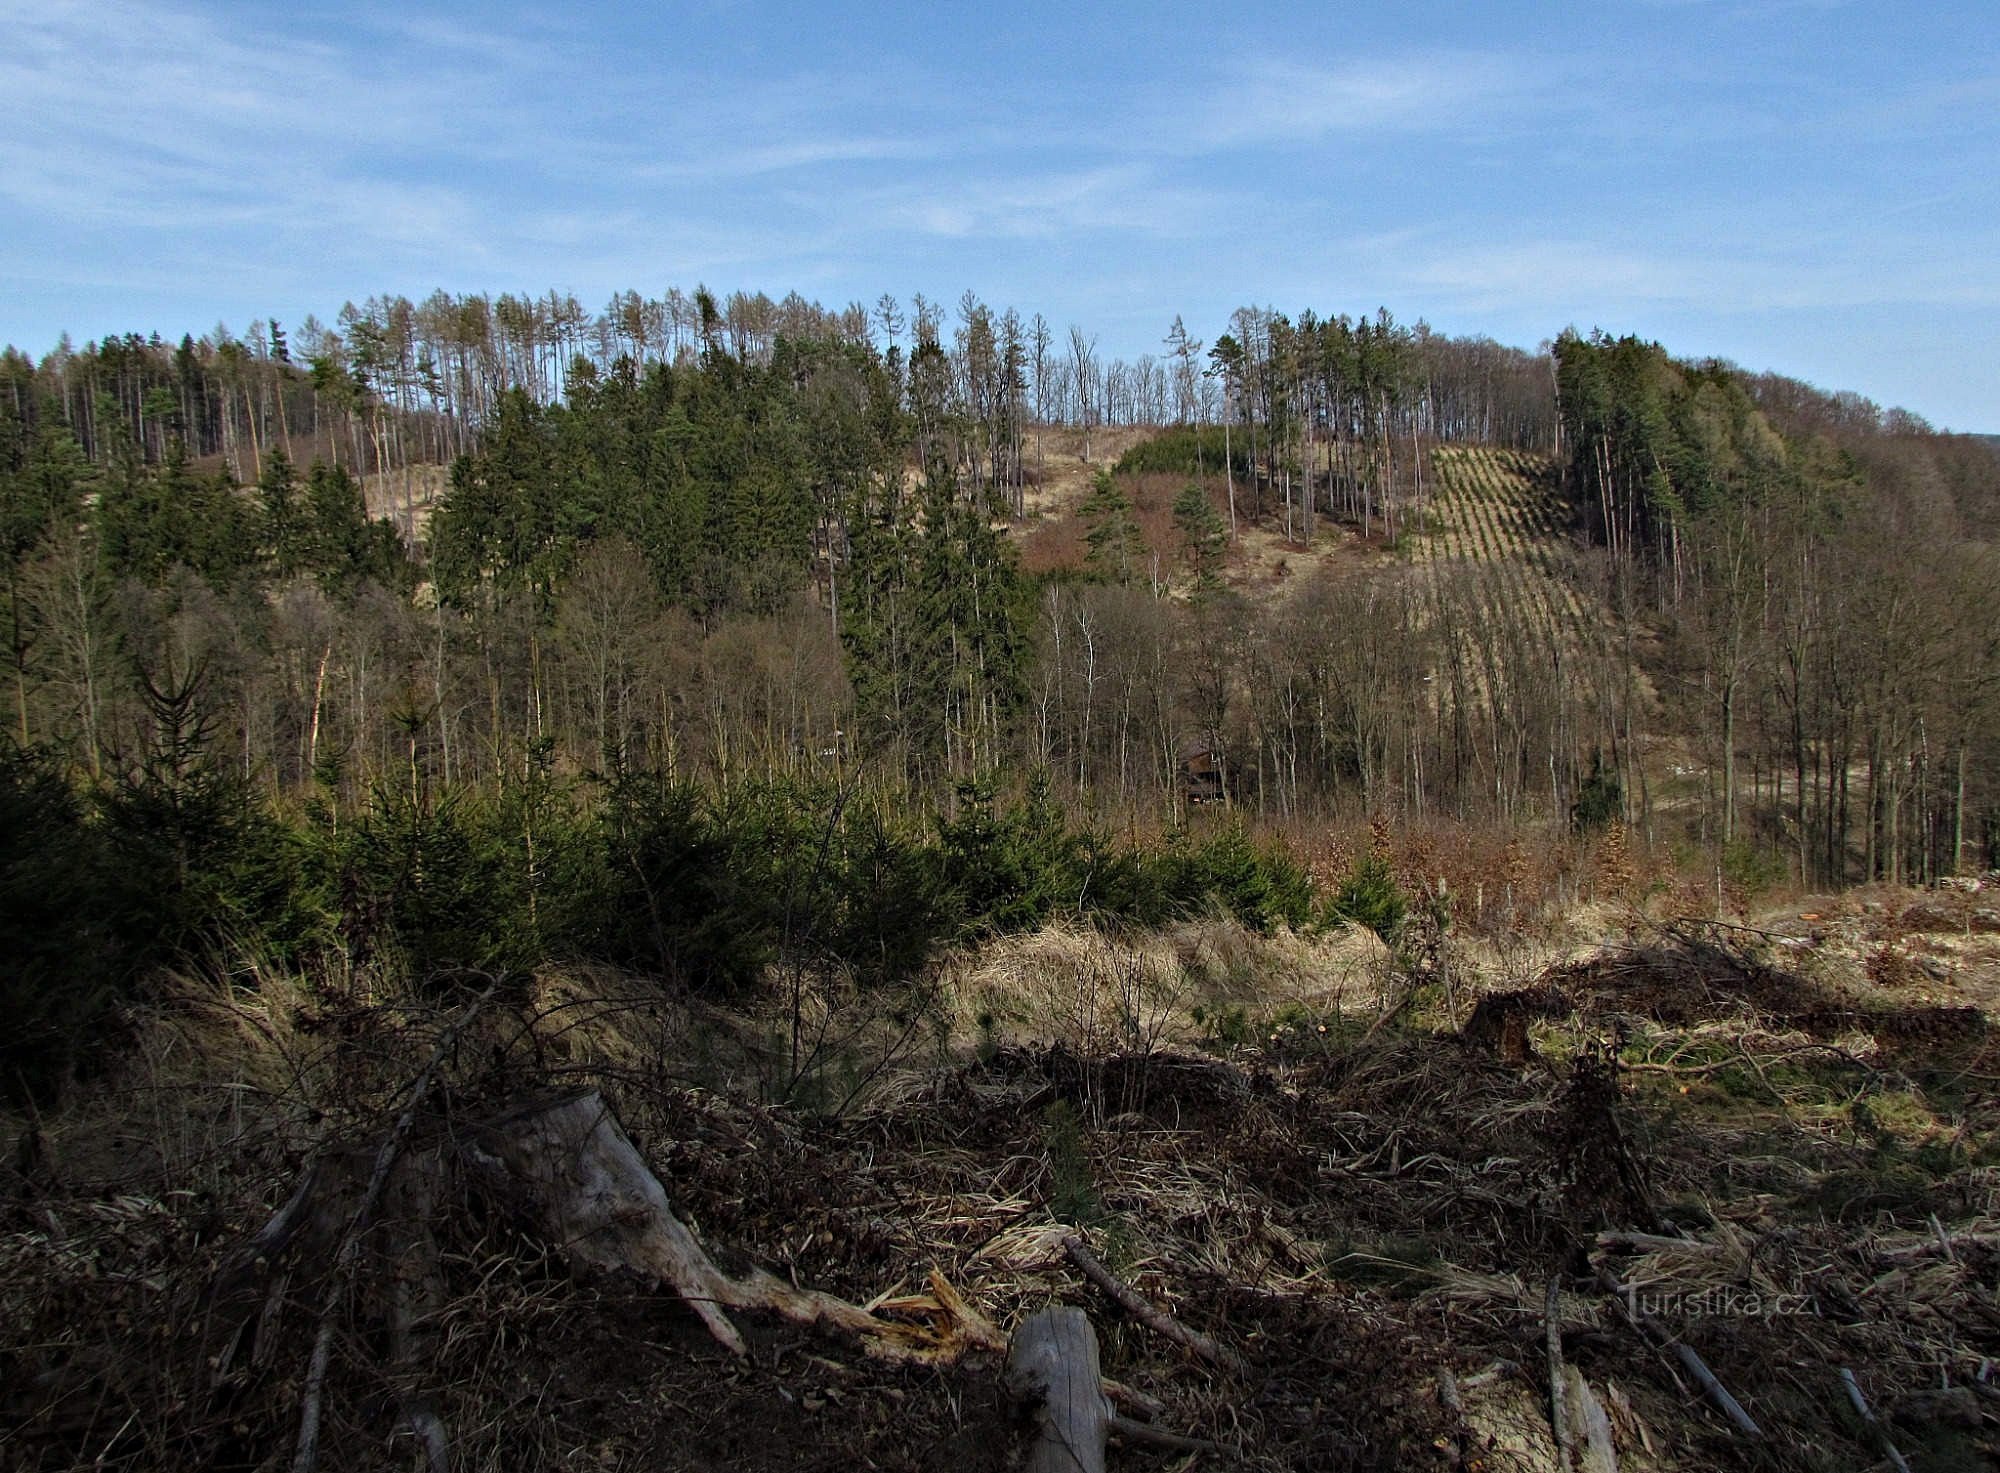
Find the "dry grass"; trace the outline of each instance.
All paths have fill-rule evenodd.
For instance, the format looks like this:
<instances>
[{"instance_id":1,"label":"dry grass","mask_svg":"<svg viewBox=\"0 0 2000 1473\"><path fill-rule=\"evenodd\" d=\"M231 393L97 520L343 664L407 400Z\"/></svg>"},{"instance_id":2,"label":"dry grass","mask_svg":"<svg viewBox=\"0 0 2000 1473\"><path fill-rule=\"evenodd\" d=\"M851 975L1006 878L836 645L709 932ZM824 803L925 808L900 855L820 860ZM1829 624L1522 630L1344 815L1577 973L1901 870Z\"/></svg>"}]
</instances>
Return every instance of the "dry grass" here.
<instances>
[{"instance_id":1,"label":"dry grass","mask_svg":"<svg viewBox=\"0 0 2000 1473\"><path fill-rule=\"evenodd\" d=\"M1139 1050L1189 1043L1202 1032L1197 1017L1245 1008L1271 1015L1289 1008L1372 1016L1389 988L1389 953L1373 933L1345 931L1310 938L1285 931L1261 937L1229 918L1219 916L1129 935L1061 925L998 940L954 962L947 970L960 1041L994 1038L1041 1044L1059 1043L1085 1054Z\"/></svg>"},{"instance_id":2,"label":"dry grass","mask_svg":"<svg viewBox=\"0 0 2000 1473\"><path fill-rule=\"evenodd\" d=\"M370 518L389 518L411 541L420 543L427 533L429 521L449 488L449 466L420 464L391 472L370 474L363 479L364 504Z\"/></svg>"},{"instance_id":3,"label":"dry grass","mask_svg":"<svg viewBox=\"0 0 2000 1473\"><path fill-rule=\"evenodd\" d=\"M1258 517L1246 490L1239 487L1237 531L1227 545L1222 575L1236 591L1257 602L1286 595L1295 582L1330 564L1357 571L1380 569L1394 562L1392 556L1326 516L1320 519L1317 535L1310 542L1284 533L1282 512L1267 504ZM1030 516L1019 532L1023 568L1030 573L1081 572L1087 568L1087 528L1078 512L1097 468L1112 461L1102 459L1067 476L1049 480L1040 494L1029 498ZM1179 590L1190 582L1172 509L1175 498L1194 476L1147 473L1123 478L1122 485L1131 501L1143 551L1139 579ZM1225 480L1217 475L1198 478L1217 516L1227 525L1229 510Z\"/></svg>"},{"instance_id":4,"label":"dry grass","mask_svg":"<svg viewBox=\"0 0 2000 1473\"><path fill-rule=\"evenodd\" d=\"M1114 465L1126 451L1159 433L1150 426L1098 427L1088 435L1089 460L1084 460L1085 435L1078 427L1048 426L1038 431L1030 428L1025 449L1026 463L1035 477L1025 497L1026 511L1032 516L1054 515L1068 509L1085 496L1098 469Z\"/></svg>"}]
</instances>

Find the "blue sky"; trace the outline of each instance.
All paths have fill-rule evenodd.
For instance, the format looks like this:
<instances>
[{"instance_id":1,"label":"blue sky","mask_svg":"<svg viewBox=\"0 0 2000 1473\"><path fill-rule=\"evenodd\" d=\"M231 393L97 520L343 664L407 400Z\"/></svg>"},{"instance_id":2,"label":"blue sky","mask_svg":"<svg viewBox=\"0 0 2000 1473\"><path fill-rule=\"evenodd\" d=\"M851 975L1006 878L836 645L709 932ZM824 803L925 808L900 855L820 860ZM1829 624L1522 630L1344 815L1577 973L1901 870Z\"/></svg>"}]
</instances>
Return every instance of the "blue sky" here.
<instances>
[{"instance_id":1,"label":"blue sky","mask_svg":"<svg viewBox=\"0 0 2000 1473\"><path fill-rule=\"evenodd\" d=\"M831 305L919 291L950 303L963 291L1094 332L1109 354L1155 352L1175 313L1210 339L1235 305L1395 314L1530 347L1571 324L1656 337L1683 356L1718 355L1906 406L1952 428L2000 432L2000 26L1989 5L1656 0L1651 3L1085 6L642 4L526 7L0 0L0 338L40 353L57 338L333 316L343 301L382 292L570 290L594 307L622 288L793 289Z\"/></svg>"}]
</instances>

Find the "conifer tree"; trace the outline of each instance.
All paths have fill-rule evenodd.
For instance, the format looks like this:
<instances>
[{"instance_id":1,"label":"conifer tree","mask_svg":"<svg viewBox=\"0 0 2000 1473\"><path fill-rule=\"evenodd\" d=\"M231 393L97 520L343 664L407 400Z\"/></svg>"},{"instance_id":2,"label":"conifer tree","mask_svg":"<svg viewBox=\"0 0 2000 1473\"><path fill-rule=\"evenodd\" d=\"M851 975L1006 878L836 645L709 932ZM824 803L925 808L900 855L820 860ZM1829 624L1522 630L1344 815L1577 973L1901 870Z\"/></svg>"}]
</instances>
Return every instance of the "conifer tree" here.
<instances>
[{"instance_id":1,"label":"conifer tree","mask_svg":"<svg viewBox=\"0 0 2000 1473\"><path fill-rule=\"evenodd\" d=\"M345 468L316 462L307 476L304 539L307 563L327 589L348 588L367 572L369 529L362 489Z\"/></svg>"},{"instance_id":2,"label":"conifer tree","mask_svg":"<svg viewBox=\"0 0 2000 1473\"><path fill-rule=\"evenodd\" d=\"M1093 480L1092 489L1081 506L1080 514L1087 527L1087 565L1098 576L1123 586L1132 582L1143 553L1143 544L1131 501L1108 468L1099 470Z\"/></svg>"},{"instance_id":3,"label":"conifer tree","mask_svg":"<svg viewBox=\"0 0 2000 1473\"><path fill-rule=\"evenodd\" d=\"M284 581L296 576L307 566L310 548L310 507L301 504L295 472L289 459L281 448L268 452L258 485L261 517L260 547L276 577Z\"/></svg>"},{"instance_id":4,"label":"conifer tree","mask_svg":"<svg viewBox=\"0 0 2000 1473\"><path fill-rule=\"evenodd\" d=\"M1174 524L1181 539L1183 556L1194 581L1194 593L1199 598L1220 587L1220 573L1226 545L1226 529L1199 483L1189 482L1177 496L1173 504Z\"/></svg>"}]
</instances>

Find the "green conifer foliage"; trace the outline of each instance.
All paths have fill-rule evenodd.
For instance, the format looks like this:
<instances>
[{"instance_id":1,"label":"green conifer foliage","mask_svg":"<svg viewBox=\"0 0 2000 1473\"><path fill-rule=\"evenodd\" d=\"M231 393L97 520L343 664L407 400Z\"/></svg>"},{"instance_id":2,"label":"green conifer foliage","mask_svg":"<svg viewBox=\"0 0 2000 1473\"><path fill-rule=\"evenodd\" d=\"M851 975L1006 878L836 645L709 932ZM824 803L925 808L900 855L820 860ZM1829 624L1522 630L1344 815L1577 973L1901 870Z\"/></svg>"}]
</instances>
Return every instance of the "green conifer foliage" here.
<instances>
[{"instance_id":1,"label":"green conifer foliage","mask_svg":"<svg viewBox=\"0 0 2000 1473\"><path fill-rule=\"evenodd\" d=\"M281 448L268 453L258 484L260 507L260 548L273 574L283 582L299 575L308 565L310 546L308 511L301 501L295 469Z\"/></svg>"},{"instance_id":2,"label":"green conifer foliage","mask_svg":"<svg viewBox=\"0 0 2000 1473\"><path fill-rule=\"evenodd\" d=\"M1087 565L1097 576L1122 585L1130 584L1138 574L1145 549L1131 501L1109 468L1097 471L1091 490L1078 512L1086 525Z\"/></svg>"},{"instance_id":3,"label":"green conifer foliage","mask_svg":"<svg viewBox=\"0 0 2000 1473\"><path fill-rule=\"evenodd\" d=\"M47 752L24 751L9 744L0 747L0 1010L7 1022L0 1030L0 1100L45 1096L79 1065L93 1047L108 1009L128 984L138 958L116 920L127 908L116 887L111 852L99 830L88 822L84 805Z\"/></svg>"},{"instance_id":4,"label":"green conifer foliage","mask_svg":"<svg viewBox=\"0 0 2000 1473\"><path fill-rule=\"evenodd\" d=\"M1220 574L1227 541L1227 530L1200 483L1189 482L1176 497L1173 506L1174 523L1182 545L1182 555L1193 578L1196 597L1205 595L1220 587Z\"/></svg>"}]
</instances>

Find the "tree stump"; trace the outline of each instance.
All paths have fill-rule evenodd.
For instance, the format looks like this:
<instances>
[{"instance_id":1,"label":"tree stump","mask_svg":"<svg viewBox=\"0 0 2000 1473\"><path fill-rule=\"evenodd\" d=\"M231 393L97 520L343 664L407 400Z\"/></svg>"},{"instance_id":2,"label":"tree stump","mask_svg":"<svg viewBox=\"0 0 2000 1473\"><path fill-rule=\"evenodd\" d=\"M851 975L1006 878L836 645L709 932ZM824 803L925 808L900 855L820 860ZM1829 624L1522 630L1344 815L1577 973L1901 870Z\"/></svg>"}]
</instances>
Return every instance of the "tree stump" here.
<instances>
[{"instance_id":1,"label":"tree stump","mask_svg":"<svg viewBox=\"0 0 2000 1473\"><path fill-rule=\"evenodd\" d=\"M1054 1307L1037 1312L1016 1329L1007 1363L1007 1380L1016 1397L1035 1406L1036 1435L1025 1464L1026 1473L1103 1473L1112 1412L1103 1390L1097 1338L1084 1311L1073 1307Z\"/></svg>"},{"instance_id":2,"label":"tree stump","mask_svg":"<svg viewBox=\"0 0 2000 1473\"><path fill-rule=\"evenodd\" d=\"M435 1347L435 1321L446 1300L438 1238L455 1213L476 1208L483 1197L509 1202L585 1272L630 1274L679 1294L718 1342L740 1357L749 1350L729 1311L760 1311L847 1337L871 1357L902 1364L951 1365L970 1352L1005 1353L1009 1340L933 1268L926 1291L878 1300L868 1308L784 1281L759 1268L732 1279L673 1212L665 1189L601 1095L588 1091L535 1100L479 1123L412 1136L414 1103L379 1147L328 1150L316 1159L286 1203L225 1264L210 1289L211 1313L203 1348L216 1394L269 1369L281 1348L298 1343L281 1323L302 1279L319 1288L323 1302L302 1397L299 1473L311 1473L316 1458L320 1407L338 1321L355 1319L385 1334L388 1370L397 1384L398 1434L414 1438L422 1467L441 1473L450 1463L446 1429L422 1381ZM484 1182L483 1193L460 1190L468 1173ZM1088 1367L1095 1387L1097 1362L1094 1339Z\"/></svg>"},{"instance_id":3,"label":"tree stump","mask_svg":"<svg viewBox=\"0 0 2000 1473\"><path fill-rule=\"evenodd\" d=\"M929 1276L929 1293L882 1301L872 1312L835 1296L789 1284L758 1268L735 1280L723 1273L672 1211L665 1190L599 1093L589 1092L521 1107L476 1129L470 1149L474 1163L531 1206L547 1236L581 1265L599 1271L629 1271L672 1288L695 1310L716 1340L740 1356L748 1350L726 1309L766 1311L800 1324L852 1334L868 1354L886 1360L930 1364L952 1364L967 1350L1005 1351L1006 1337L958 1295L935 1270Z\"/></svg>"}]
</instances>

